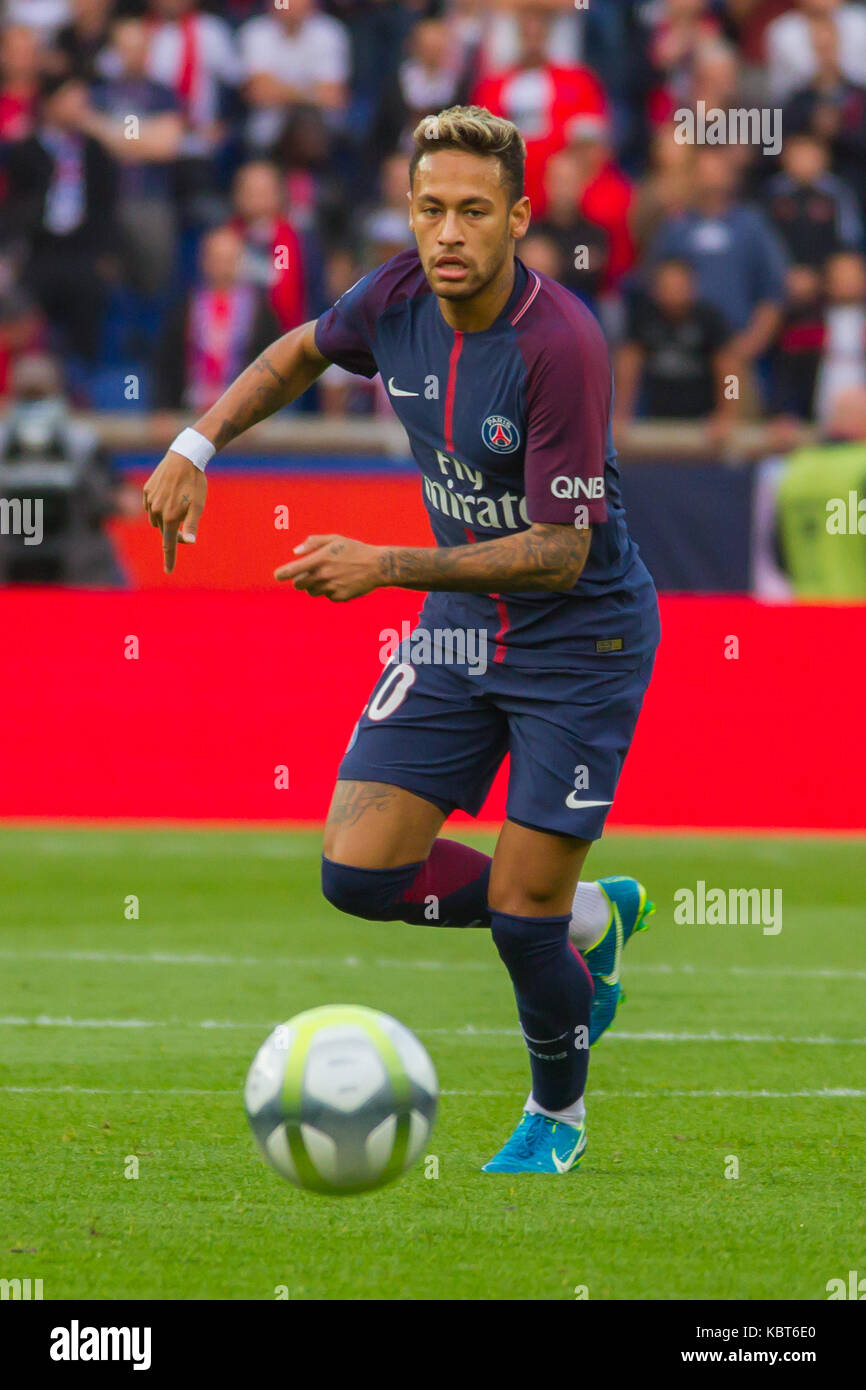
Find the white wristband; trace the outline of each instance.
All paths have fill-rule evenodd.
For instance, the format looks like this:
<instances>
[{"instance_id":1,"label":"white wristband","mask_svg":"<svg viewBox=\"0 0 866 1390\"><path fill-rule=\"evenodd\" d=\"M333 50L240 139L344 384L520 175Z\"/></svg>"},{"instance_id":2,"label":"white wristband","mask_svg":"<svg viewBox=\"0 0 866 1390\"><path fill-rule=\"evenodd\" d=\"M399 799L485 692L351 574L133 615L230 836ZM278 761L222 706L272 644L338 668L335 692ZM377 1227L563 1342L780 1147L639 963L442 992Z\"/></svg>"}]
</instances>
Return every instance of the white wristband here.
<instances>
[{"instance_id":1,"label":"white wristband","mask_svg":"<svg viewBox=\"0 0 866 1390\"><path fill-rule=\"evenodd\" d=\"M204 473L207 464L216 452L215 446L204 436L193 428L186 428L179 434L170 447L170 451L176 452L187 458L198 469Z\"/></svg>"}]
</instances>

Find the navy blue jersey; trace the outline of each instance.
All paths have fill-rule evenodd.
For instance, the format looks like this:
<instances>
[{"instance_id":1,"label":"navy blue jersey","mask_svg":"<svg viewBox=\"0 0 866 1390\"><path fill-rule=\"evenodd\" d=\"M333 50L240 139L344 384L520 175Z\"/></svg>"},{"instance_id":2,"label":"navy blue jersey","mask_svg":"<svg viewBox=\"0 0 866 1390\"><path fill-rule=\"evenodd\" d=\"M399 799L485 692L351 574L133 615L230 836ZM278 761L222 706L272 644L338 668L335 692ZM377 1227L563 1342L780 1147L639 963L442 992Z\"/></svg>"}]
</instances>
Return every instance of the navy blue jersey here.
<instances>
[{"instance_id":1,"label":"navy blue jersey","mask_svg":"<svg viewBox=\"0 0 866 1390\"><path fill-rule=\"evenodd\" d=\"M605 339L593 314L564 287L516 262L515 285L506 305L489 329L472 333L451 329L429 287L416 251L395 256L359 281L316 324L315 341L324 358L370 378L380 372L422 474L424 499L438 546L454 546L503 537L542 522L594 528L588 559L578 583L570 591L482 595L432 593L424 606L425 622L447 628L472 627L486 630L499 663L565 668L598 655L634 670L654 651L659 637L655 588L627 530L610 427L612 377Z\"/></svg>"}]
</instances>

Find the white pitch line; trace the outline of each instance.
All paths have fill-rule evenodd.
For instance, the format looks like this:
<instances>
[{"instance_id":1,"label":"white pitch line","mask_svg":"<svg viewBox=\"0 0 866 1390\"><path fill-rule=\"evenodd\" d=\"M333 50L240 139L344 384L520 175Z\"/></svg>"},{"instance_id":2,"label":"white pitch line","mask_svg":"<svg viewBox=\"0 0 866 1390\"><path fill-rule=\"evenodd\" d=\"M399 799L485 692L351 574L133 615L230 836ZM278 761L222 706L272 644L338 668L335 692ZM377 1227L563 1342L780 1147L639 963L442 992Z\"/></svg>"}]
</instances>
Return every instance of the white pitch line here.
<instances>
[{"instance_id":1,"label":"white pitch line","mask_svg":"<svg viewBox=\"0 0 866 1390\"><path fill-rule=\"evenodd\" d=\"M252 1030L265 1034L276 1025L267 1023L226 1020L192 1020L175 1018L166 1020L90 1018L79 1019L41 1014L30 1017L10 1015L0 1017L0 1027L31 1027L129 1030L178 1027L211 1030ZM794 1036L774 1034L722 1033L715 1030L704 1032L676 1032L615 1030L608 1035L613 1041L679 1043L726 1043L866 1046L866 1037ZM457 1028L420 1028L416 1030L421 1036L438 1036L460 1038L498 1038L517 1039L520 1035L516 1029L480 1027L468 1024Z\"/></svg>"},{"instance_id":2,"label":"white pitch line","mask_svg":"<svg viewBox=\"0 0 866 1390\"><path fill-rule=\"evenodd\" d=\"M840 1088L800 1089L791 1091L763 1090L726 1090L722 1089L688 1090L659 1088L651 1090L590 1090L587 1097L591 1100L623 1099L636 1100L667 1098L711 1099L866 1099L866 1089ZM176 1087L154 1088L105 1088L73 1086L24 1086L2 1085L0 1093L21 1095L64 1094L117 1097L130 1096L210 1096L240 1098L240 1087L228 1089L209 1089ZM485 1090L446 1090L439 1092L442 1097L472 1098L510 1095L514 1092L507 1089Z\"/></svg>"},{"instance_id":3,"label":"white pitch line","mask_svg":"<svg viewBox=\"0 0 866 1390\"><path fill-rule=\"evenodd\" d=\"M156 951L139 953L98 950L37 950L0 948L0 959L119 964L213 966L267 968L304 968L391 969L437 971L501 971L501 965L494 961L453 961L382 958L363 959L355 955L319 957L258 956L202 953L183 953ZM706 965L651 963L628 964L629 974L702 974L765 977L785 977L809 979L866 980L866 969L822 968L771 966Z\"/></svg>"}]
</instances>

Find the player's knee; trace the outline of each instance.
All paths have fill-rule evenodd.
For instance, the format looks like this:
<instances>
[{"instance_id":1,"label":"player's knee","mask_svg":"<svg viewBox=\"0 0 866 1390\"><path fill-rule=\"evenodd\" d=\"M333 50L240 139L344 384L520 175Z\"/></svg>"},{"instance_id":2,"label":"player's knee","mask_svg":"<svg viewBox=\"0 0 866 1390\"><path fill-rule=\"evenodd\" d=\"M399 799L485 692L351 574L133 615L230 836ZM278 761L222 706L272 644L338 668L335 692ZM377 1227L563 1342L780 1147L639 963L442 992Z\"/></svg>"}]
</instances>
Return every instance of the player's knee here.
<instances>
[{"instance_id":1,"label":"player's knee","mask_svg":"<svg viewBox=\"0 0 866 1390\"><path fill-rule=\"evenodd\" d=\"M411 864L388 869L361 868L336 862L322 855L322 894L337 909L348 914L368 920L381 921L394 920L400 917L399 899L418 872L418 864Z\"/></svg>"}]
</instances>

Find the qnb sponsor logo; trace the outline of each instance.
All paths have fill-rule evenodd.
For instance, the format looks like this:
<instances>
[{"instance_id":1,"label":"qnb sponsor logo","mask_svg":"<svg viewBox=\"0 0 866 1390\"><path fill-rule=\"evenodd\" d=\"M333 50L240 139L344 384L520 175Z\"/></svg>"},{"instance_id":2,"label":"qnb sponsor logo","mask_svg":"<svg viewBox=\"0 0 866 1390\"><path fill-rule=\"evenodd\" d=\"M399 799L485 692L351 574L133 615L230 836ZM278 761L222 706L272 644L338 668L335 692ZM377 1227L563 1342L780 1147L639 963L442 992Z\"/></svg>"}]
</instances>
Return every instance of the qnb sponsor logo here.
<instances>
[{"instance_id":1,"label":"qnb sponsor logo","mask_svg":"<svg viewBox=\"0 0 866 1390\"><path fill-rule=\"evenodd\" d=\"M3 1278L0 1281L0 1300L5 1301L9 1300L14 1301L43 1300L43 1279L17 1278L9 1279Z\"/></svg>"},{"instance_id":2,"label":"qnb sponsor logo","mask_svg":"<svg viewBox=\"0 0 866 1390\"><path fill-rule=\"evenodd\" d=\"M765 935L777 935L782 929L782 889L707 888L705 881L699 879L694 890L690 888L678 888L674 894L674 920L677 924L724 925L761 925Z\"/></svg>"},{"instance_id":3,"label":"qnb sponsor logo","mask_svg":"<svg viewBox=\"0 0 866 1390\"><path fill-rule=\"evenodd\" d=\"M679 144L702 145L747 145L760 146L764 155L778 155L782 144L782 108L728 108L707 107L706 101L698 100L693 108L680 108L674 112L674 139Z\"/></svg>"},{"instance_id":4,"label":"qnb sponsor logo","mask_svg":"<svg viewBox=\"0 0 866 1390\"><path fill-rule=\"evenodd\" d=\"M456 665L466 667L469 675L481 675L487 671L487 629L471 628L452 629L416 627L413 631L408 620L403 620L400 632L395 629L382 629L378 637L382 645L379 650L379 658L382 665L405 663L414 666L439 665Z\"/></svg>"},{"instance_id":5,"label":"qnb sponsor logo","mask_svg":"<svg viewBox=\"0 0 866 1390\"><path fill-rule=\"evenodd\" d=\"M0 535L23 536L25 545L40 545L43 538L43 499L0 498Z\"/></svg>"},{"instance_id":6,"label":"qnb sponsor logo","mask_svg":"<svg viewBox=\"0 0 866 1390\"><path fill-rule=\"evenodd\" d=\"M79 1321L74 1319L68 1327L58 1326L51 1330L50 1358L56 1361L118 1361L131 1362L134 1370L148 1370L151 1365L151 1345L152 1331L150 1327L110 1327L80 1326Z\"/></svg>"},{"instance_id":7,"label":"qnb sponsor logo","mask_svg":"<svg viewBox=\"0 0 866 1390\"><path fill-rule=\"evenodd\" d=\"M603 476L596 476L587 479L575 476L558 475L551 481L550 488L551 492L555 497L563 499L571 499L583 496L590 499L602 499L605 494L605 484Z\"/></svg>"}]
</instances>

